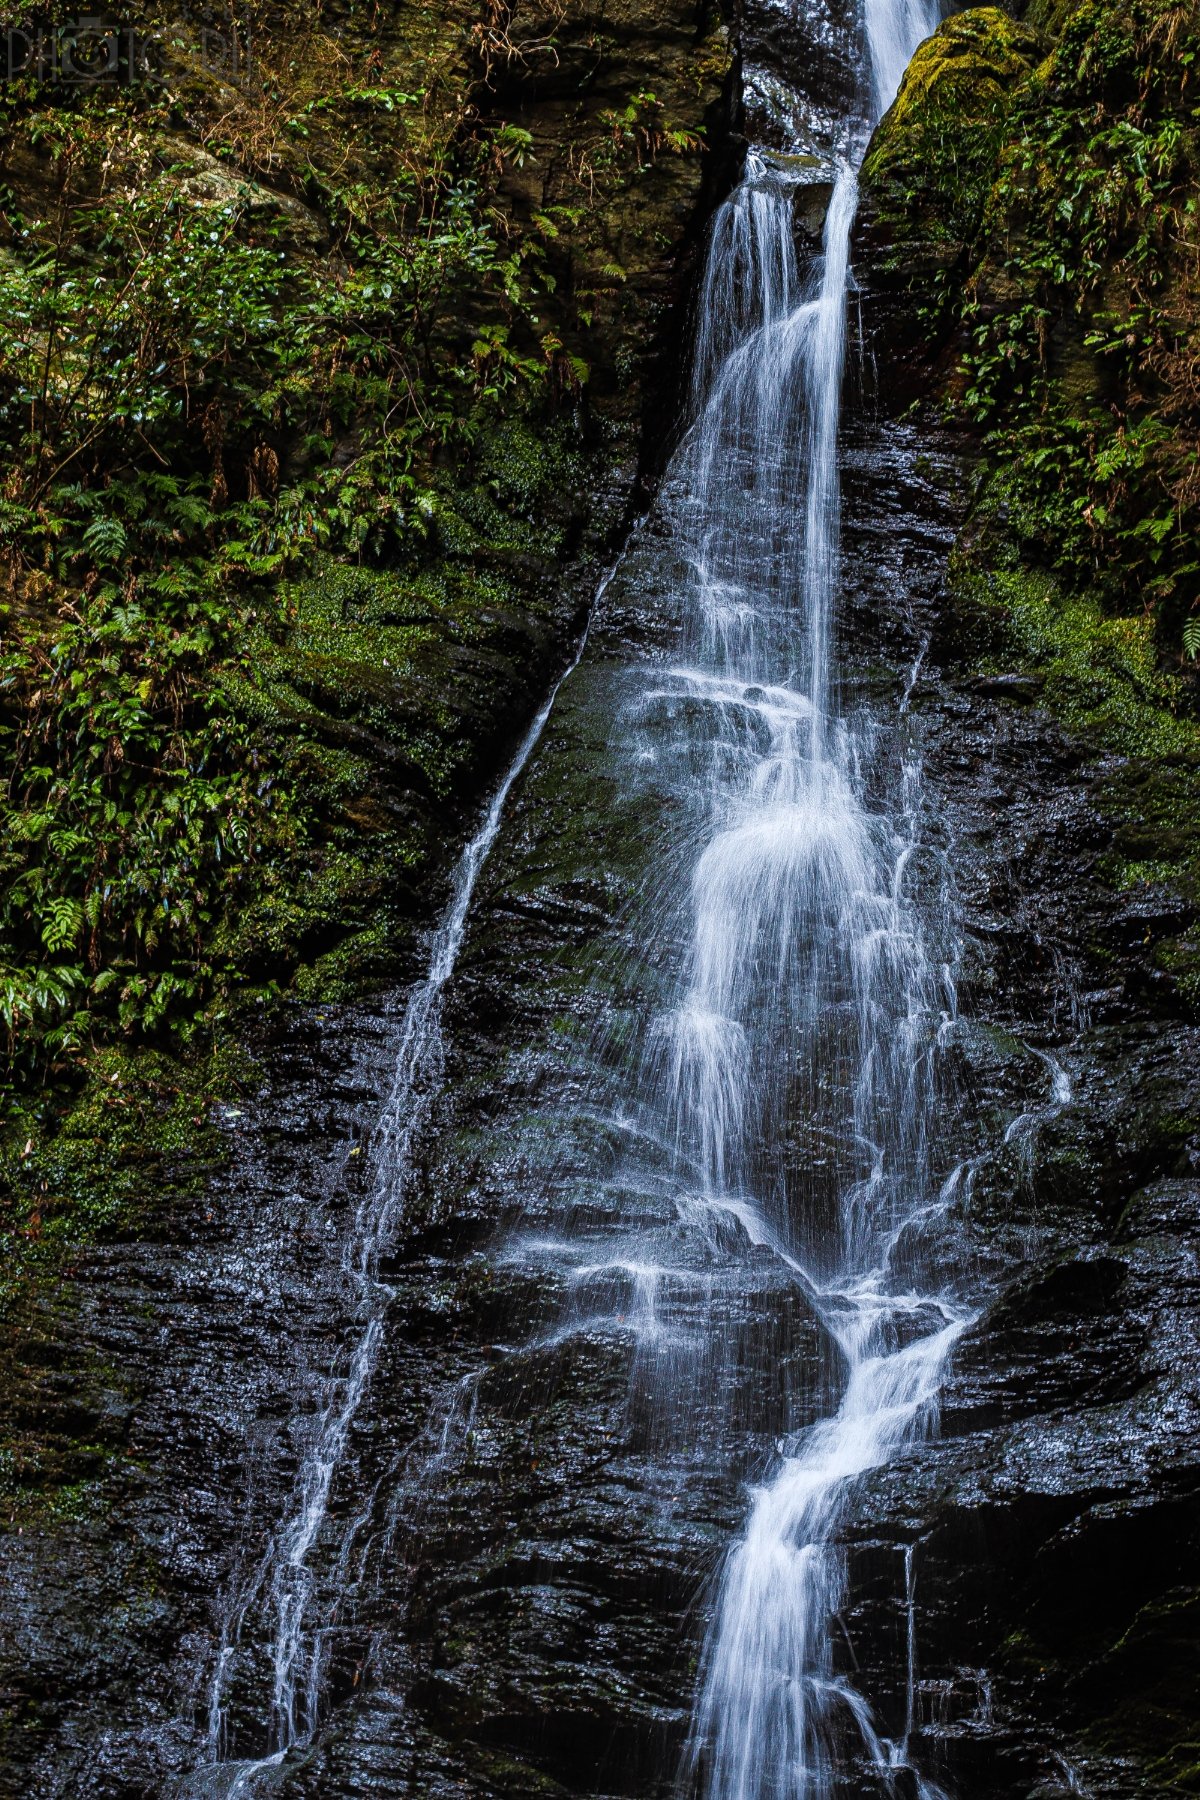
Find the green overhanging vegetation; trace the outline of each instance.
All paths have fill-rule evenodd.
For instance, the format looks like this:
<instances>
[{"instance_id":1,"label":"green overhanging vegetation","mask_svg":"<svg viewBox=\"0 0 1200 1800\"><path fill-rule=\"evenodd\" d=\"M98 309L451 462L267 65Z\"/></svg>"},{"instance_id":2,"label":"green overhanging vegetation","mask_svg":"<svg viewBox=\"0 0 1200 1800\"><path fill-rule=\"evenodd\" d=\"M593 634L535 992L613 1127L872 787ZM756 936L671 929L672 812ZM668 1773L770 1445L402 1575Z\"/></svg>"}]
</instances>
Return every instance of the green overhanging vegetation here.
<instances>
[{"instance_id":1,"label":"green overhanging vegetation","mask_svg":"<svg viewBox=\"0 0 1200 1800\"><path fill-rule=\"evenodd\" d=\"M1087 0L1080 6L1036 0L1020 21L991 6L953 15L917 54L896 102L877 132L863 174L889 273L937 371L938 406L978 445L970 511L950 563L956 619L946 627L980 669L1025 668L1040 677L1039 695L1090 759L1114 837L1100 870L1119 889L1150 884L1174 889L1185 912L1200 895L1200 734L1196 719L1195 657L1200 647L1200 86L1200 19L1193 8L1149 0ZM1194 930L1173 928L1153 948L1158 966L1185 1004L1200 1002L1200 947Z\"/></svg>"},{"instance_id":2,"label":"green overhanging vegetation","mask_svg":"<svg viewBox=\"0 0 1200 1800\"><path fill-rule=\"evenodd\" d=\"M984 433L983 448L1008 537L1076 590L1085 584L1114 610L1138 609L1152 616L1163 651L1200 648L1200 551L1197 547L1200 417L1195 344L1200 300L1200 95L1195 68L1200 30L1194 9L1145 0L1127 6L1089 0L1079 8L1036 4L1023 24L990 7L957 15L918 53L898 100L881 128L864 172L892 238L894 256L921 286L920 314L931 335L954 334L960 360L949 389L956 405Z\"/></svg>"},{"instance_id":3,"label":"green overhanging vegetation","mask_svg":"<svg viewBox=\"0 0 1200 1800\"><path fill-rule=\"evenodd\" d=\"M165 56L158 82L54 89L12 82L0 102L0 446L0 732L6 775L0 794L0 1084L10 1243L33 1255L59 1205L78 1217L89 1192L105 1214L133 1153L112 1107L144 1115L146 1143L174 1113L204 1119L206 1101L229 1086L229 1024L247 1005L289 994L335 999L404 966L414 921L429 912L456 835L563 653L574 619L562 572L613 529L614 472L634 455L641 374L657 297L697 199L708 110L718 101L730 59L718 21L696 13L694 53L683 66L630 70L585 8L554 7L518 31L503 9L400 7L260 11L241 70L205 70L195 34L147 15ZM108 1086L108 1111L96 1116L95 1081ZM537 109L542 82L566 96Z\"/></svg>"}]
</instances>

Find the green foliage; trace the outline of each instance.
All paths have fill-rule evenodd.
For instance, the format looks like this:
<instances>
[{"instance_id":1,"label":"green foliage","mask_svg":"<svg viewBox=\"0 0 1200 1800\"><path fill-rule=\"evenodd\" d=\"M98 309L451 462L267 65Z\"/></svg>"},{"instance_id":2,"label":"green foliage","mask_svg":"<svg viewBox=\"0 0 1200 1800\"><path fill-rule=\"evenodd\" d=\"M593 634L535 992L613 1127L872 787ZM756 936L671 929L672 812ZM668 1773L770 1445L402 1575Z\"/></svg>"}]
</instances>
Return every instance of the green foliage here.
<instances>
[{"instance_id":1,"label":"green foliage","mask_svg":"<svg viewBox=\"0 0 1200 1800\"><path fill-rule=\"evenodd\" d=\"M623 107L604 109L600 115L601 122L607 127L615 150L634 157L639 167L663 153L684 154L701 149L703 140L700 134L670 121L658 96L646 89L633 94Z\"/></svg>"},{"instance_id":2,"label":"green foliage","mask_svg":"<svg viewBox=\"0 0 1200 1800\"><path fill-rule=\"evenodd\" d=\"M956 404L985 430L986 454L1028 558L1054 570L1066 588L1092 589L1114 608L1153 610L1166 642L1190 651L1184 621L1200 600L1200 393L1194 352L1200 310L1196 188L1200 177L1200 149L1193 72L1200 45L1196 13L1165 0L1089 0L1054 20L1061 33L1049 56L1034 69L1026 31L1024 73L996 53L1008 46L988 10L951 19L918 57L930 65L923 102L888 118L868 162L902 251L922 239L946 242L924 315L931 330L957 329L965 348ZM974 38L972 59L951 56L956 41ZM964 168L969 174L965 196L952 193Z\"/></svg>"},{"instance_id":3,"label":"green foliage","mask_svg":"<svg viewBox=\"0 0 1200 1800\"><path fill-rule=\"evenodd\" d=\"M190 163L146 157L143 117L106 97L8 126L50 144L58 177L42 217L25 216L9 195L10 252L0 262L0 299L9 328L0 355L0 433L8 472L0 502L0 561L9 589L0 659L0 736L6 760L0 912L0 1047L14 1075L86 1057L99 1032L191 1031L217 995L245 979L220 923L232 907L252 909L273 860L291 857L317 825L264 747L249 709L229 705L238 675L288 630L287 581L320 553L371 562L417 555L436 532L438 462L471 454L491 416L581 386L588 368L536 322L537 296L547 290L543 233L510 239L490 198L497 166L529 154L528 134L509 126L398 171L386 189L309 174L334 244L320 257L296 242L294 216L246 181L198 189ZM386 110L415 106L420 95L362 87L338 102Z\"/></svg>"},{"instance_id":4,"label":"green foliage","mask_svg":"<svg viewBox=\"0 0 1200 1800\"><path fill-rule=\"evenodd\" d=\"M610 489L579 454L589 392L621 432L636 419L636 350L646 329L638 274L676 240L699 119L730 66L728 46L714 14L681 69L670 35L631 71L618 38L556 39L557 3L534 33L405 0L397 7L265 8L251 0L254 64L232 81L202 66L194 21L164 27L161 84L47 93L13 82L0 99L0 290L8 328L0 349L0 751L0 1108L16 1121L0 1138L1 1172L30 1204L9 1249L30 1262L57 1231L108 1229L114 1184L102 1157L69 1184L46 1165L57 1119L86 1102L114 1048L201 1060L214 1032L256 997L346 994L407 967L413 919L430 905L450 836L559 649L564 608L555 570L610 529ZM553 65L577 100L503 111L529 77ZM104 1136L124 1113L114 1098L99 1117Z\"/></svg>"},{"instance_id":5,"label":"green foliage","mask_svg":"<svg viewBox=\"0 0 1200 1800\"><path fill-rule=\"evenodd\" d=\"M1041 550L1057 569L1081 573L1116 604L1153 604L1175 628L1200 591L1194 512L1197 420L1161 380L1181 338L1191 334L1178 263L1194 255L1194 186L1200 166L1187 72L1198 39L1193 25L1169 60L1162 57L1163 11L1143 4L1132 9L1087 5L1070 19L1052 57L1014 105L984 224L989 256L962 310L970 334L964 405L991 429L990 450L1017 478L1038 521Z\"/></svg>"}]
</instances>

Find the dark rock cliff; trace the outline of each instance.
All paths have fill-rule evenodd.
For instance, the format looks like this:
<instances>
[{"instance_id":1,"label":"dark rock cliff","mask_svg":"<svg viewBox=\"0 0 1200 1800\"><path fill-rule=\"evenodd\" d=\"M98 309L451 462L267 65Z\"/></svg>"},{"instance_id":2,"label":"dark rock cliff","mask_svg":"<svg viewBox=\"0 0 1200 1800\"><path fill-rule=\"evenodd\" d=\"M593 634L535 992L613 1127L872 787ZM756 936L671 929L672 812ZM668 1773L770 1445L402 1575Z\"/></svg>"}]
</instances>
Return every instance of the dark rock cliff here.
<instances>
[{"instance_id":1,"label":"dark rock cliff","mask_svg":"<svg viewBox=\"0 0 1200 1800\"><path fill-rule=\"evenodd\" d=\"M437 161L469 127L498 141L495 202L509 247L545 240L541 333L513 353L562 360L561 405L492 421L465 462L432 471L437 521L417 555L328 557L289 589L283 632L251 624L229 703L259 744L260 776L293 784L316 827L300 857L281 856L263 895L230 911L222 947L245 980L290 985L310 1006L261 1042L244 1016L218 1024L218 1080L156 1053L99 1052L64 1124L50 1101L12 1141L2 1225L8 1250L0 1408L0 1491L3 1495L0 1793L161 1793L193 1735L197 1683L210 1649L213 1599L235 1564L250 1507L277 1500L292 1467L285 1447L258 1503L248 1499L249 1437L286 1412L298 1362L319 1367L345 1327L328 1237L337 1209L308 1221L304 1209L358 1154L343 1132L367 1135L387 1080L392 1014L330 1015L321 1004L411 970L467 822L501 770L582 625L599 574L675 431L686 362L688 294L708 212L728 175L732 55L719 13L684 0L646 7L342 9L316 20L295 9L251 20L262 71L241 88L177 71L170 133L154 120L145 167L116 165L131 194L161 166L186 169L190 204L239 206L268 221L296 265L343 265L330 220L312 200L314 170L378 195ZM60 200L96 202L70 156L52 156L54 107L44 127L18 109L2 145L13 216L52 216ZM350 466L360 446L352 432L336 456ZM299 134L279 130L283 110L303 121ZM586 358L586 394L568 358Z\"/></svg>"},{"instance_id":2,"label":"dark rock cliff","mask_svg":"<svg viewBox=\"0 0 1200 1800\"><path fill-rule=\"evenodd\" d=\"M850 1632L881 1643L896 1626L896 1560L912 1545L922 1728L953 1793L1120 1796L1196 1792L1196 1542L1200 1473L1197 1397L1200 1126L1195 999L1186 948L1196 913L1194 826L1200 747L1189 690L1147 619L1154 588L1121 603L1122 568L1047 532L1050 508L1101 509L1104 418L1124 432L1147 404L1177 417L1153 385L1095 357L1096 318L1129 276L1121 226L1097 252L1102 299L1064 292L1087 223L1063 200L1054 263L1041 262L1038 195L1101 179L1111 112L1133 104L1126 60L1154 34L1152 17L1033 8L1023 25L990 8L956 15L920 53L867 158L856 268L863 284L865 329L884 411L947 409L958 419L957 460L967 484L945 599L926 630L944 685L916 697L931 773L944 795L969 949L963 1077L985 1130L995 1127L996 1085L1027 1055L1052 1050L1070 1079L1070 1103L1057 1105L1047 1067L1042 1110L1013 1132L1010 1179L977 1181L967 1211L971 1240L995 1290L950 1368L942 1443L867 1483L852 1557L862 1594ZM1039 462L1038 424L1024 422L1020 354L1009 351L1010 393L979 372L1005 321L1030 304L1043 306L1041 367L1029 386L1048 446L1065 418L1088 440L1078 460L1057 461L1046 499L1033 502L1021 470ZM1170 72L1142 77L1139 120L1171 109ZM1116 504L1146 509L1130 488ZM1167 254L1164 279L1183 281Z\"/></svg>"},{"instance_id":3,"label":"dark rock cliff","mask_svg":"<svg viewBox=\"0 0 1200 1800\"><path fill-rule=\"evenodd\" d=\"M953 871L965 946L945 1163L965 1163L954 1220L976 1261L985 1304L952 1363L940 1437L866 1482L855 1506L845 1646L893 1732L903 1729L908 1606L916 1642L915 1752L947 1792L984 1800L1195 1793L1197 1366L1200 1143L1197 1031L1186 990L1160 963L1193 918L1187 893L1129 871L1152 860L1168 807L1191 805L1192 726L1173 715L1142 635L1034 594L1003 610L971 549L977 439L910 405L952 382L955 354L925 332L870 197L856 261L864 318L844 437L847 690L907 711L927 769L930 844ZM327 1542L317 1561L329 1612L327 1710L315 1745L278 1773L281 1793L524 1800L535 1794L666 1800L686 1737L707 1581L744 1517L744 1485L823 1352L813 1321L767 1260L754 1312L731 1319L723 1354L774 1346L779 1383L693 1435L643 1403L634 1351L586 1334L555 1338L569 1297L492 1249L505 1222L547 1225L550 1187L610 1153L601 1126L546 1144L534 1117L612 1075L592 1064L593 1027L637 997L612 978L611 943L650 981L628 922L654 814L616 816L604 770L622 666L669 642L674 588L666 538L652 515L604 600L587 657L556 712L481 885L447 1019L446 1087L422 1151L411 1209L388 1266L387 1348L334 1490L334 1516L369 1519L353 1584ZM221 1105L199 1146L211 1162L147 1192L141 1222L14 1303L4 1401L11 1460L0 1613L0 1791L38 1799L167 1794L197 1758L215 1647L215 1601L240 1560L251 1565L287 1497L325 1371L347 1329L337 1249L363 1188L366 1146L394 1060L397 1005L312 1004L292 1009L250 1040L242 1097ZM654 306L683 291L667 262L640 253L667 216L693 242L700 188L671 163L658 224L614 214L603 243L624 271L612 329L638 334L629 289ZM689 14L581 25L645 60L687 68L704 28ZM744 24L750 115L767 116L795 53L767 20ZM518 102L547 170L570 106L565 62ZM241 1754L262 1753L263 1666L234 1695L232 1729ZM560 645L585 590L544 577ZM817 23L813 67L835 65L849 30ZM615 350L612 409L637 412ZM542 201L523 174L507 184L514 211ZM868 1773L849 1773L845 1793L873 1794Z\"/></svg>"}]
</instances>

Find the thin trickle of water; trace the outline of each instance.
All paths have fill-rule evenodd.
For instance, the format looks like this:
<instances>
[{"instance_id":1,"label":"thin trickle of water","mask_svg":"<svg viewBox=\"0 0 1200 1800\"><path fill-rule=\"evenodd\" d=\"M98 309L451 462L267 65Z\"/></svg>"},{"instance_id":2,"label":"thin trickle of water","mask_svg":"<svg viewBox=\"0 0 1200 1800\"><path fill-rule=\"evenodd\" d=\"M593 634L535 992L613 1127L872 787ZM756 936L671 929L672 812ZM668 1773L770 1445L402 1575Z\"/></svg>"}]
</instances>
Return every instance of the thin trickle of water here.
<instances>
[{"instance_id":1,"label":"thin trickle of water","mask_svg":"<svg viewBox=\"0 0 1200 1800\"><path fill-rule=\"evenodd\" d=\"M245 1794L281 1764L288 1751L311 1735L317 1721L326 1662L327 1628L313 1615L318 1586L312 1555L328 1518L330 1493L381 1352L391 1291L379 1275L381 1261L393 1239L410 1181L412 1154L441 1085L444 1057L442 1020L445 991L456 966L477 881L497 837L507 801L539 741L560 688L583 654L585 638L529 727L455 871L449 904L432 938L427 973L410 991L400 1029L394 1081L369 1145L372 1177L343 1246L342 1264L353 1298L353 1347L347 1363L322 1379L320 1404L301 1458L290 1507L249 1579L227 1596L207 1707L207 1758L200 1785L205 1793ZM244 1645L267 1636L271 1678L270 1712L265 1727L269 1753L252 1759L230 1757L226 1696ZM340 1527L331 1586L335 1594L345 1591L356 1544L372 1510L370 1497L361 1516ZM457 1420L446 1420L447 1450ZM612 573L610 569L598 587L599 600Z\"/></svg>"},{"instance_id":2,"label":"thin trickle of water","mask_svg":"<svg viewBox=\"0 0 1200 1800\"><path fill-rule=\"evenodd\" d=\"M906 1668L904 1733L901 1748L902 1757L906 1760L915 1724L916 1640L916 1602L914 1549L911 1543L904 1548L904 1594L906 1629Z\"/></svg>"},{"instance_id":3,"label":"thin trickle of water","mask_svg":"<svg viewBox=\"0 0 1200 1800\"><path fill-rule=\"evenodd\" d=\"M1050 1093L1043 1103L1019 1114L1006 1127L1002 1141L1013 1151L1024 1178L1029 1179L1032 1173L1034 1150L1039 1132L1070 1104L1072 1097L1071 1077L1055 1055L1033 1046L1025 1046L1045 1067L1050 1080Z\"/></svg>"}]
</instances>

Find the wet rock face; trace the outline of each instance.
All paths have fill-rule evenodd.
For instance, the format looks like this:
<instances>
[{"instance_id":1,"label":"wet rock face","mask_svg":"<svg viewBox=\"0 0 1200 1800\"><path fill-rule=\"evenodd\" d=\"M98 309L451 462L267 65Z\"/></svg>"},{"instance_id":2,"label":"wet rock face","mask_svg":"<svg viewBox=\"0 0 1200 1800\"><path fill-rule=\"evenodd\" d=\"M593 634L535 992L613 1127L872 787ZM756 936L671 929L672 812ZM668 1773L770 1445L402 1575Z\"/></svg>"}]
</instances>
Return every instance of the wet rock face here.
<instances>
[{"instance_id":1,"label":"wet rock face","mask_svg":"<svg viewBox=\"0 0 1200 1800\"><path fill-rule=\"evenodd\" d=\"M803 1296L764 1255L699 1354L688 1348L691 1290L656 1295L652 1310L630 1269L565 1265L550 1252L564 1229L599 1232L615 1210L664 1226L662 1192L624 1183L621 1048L654 1005L673 946L649 943L639 926L639 885L672 798L666 776L621 790L612 773L630 667L665 655L674 641L677 572L662 521L651 518L605 599L586 660L563 694L483 878L447 1013L445 1080L384 1277L391 1291L382 1359L351 1434L313 1561L327 1631L321 1728L274 1778L279 1794L481 1800L548 1795L660 1800L677 1793L713 1577L778 1438L824 1405L837 1367ZM948 1274L965 1268L980 1309L951 1366L940 1436L864 1483L852 1510L842 1656L896 1738L911 1704L913 1756L948 1792L981 1800L1087 1792L1120 1797L1190 1791L1185 1740L1197 1622L1196 1557L1200 1045L1175 993L1151 979L1143 901L1105 886L1107 764L1044 711L1036 676L1018 668L980 680L944 575L962 510L966 447L893 419L908 396L879 329L853 368L845 444L845 703L904 715L926 769L925 843L953 877L963 1013L946 1046L943 1173L962 1168L943 1249ZM57 1459L49 1499L13 1512L0 1599L0 1678L11 1723L0 1745L0 1790L37 1800L225 1793L200 1772L223 1596L252 1571L287 1502L329 1370L344 1366L355 1302L340 1262L395 1057L399 1007L297 1007L252 1045L261 1075L223 1119L231 1161L196 1198L156 1196L154 1232L98 1250L15 1319L26 1376L3 1395L11 1434ZM230 1696L230 1747L261 1755L272 1680L265 1623L252 1614ZM849 1772L846 1793L872 1794L867 1772ZM879 318L864 257L864 318ZM362 1521L345 1560L345 1521Z\"/></svg>"},{"instance_id":2,"label":"wet rock face","mask_svg":"<svg viewBox=\"0 0 1200 1800\"><path fill-rule=\"evenodd\" d=\"M945 1397L942 1443L870 1483L861 1498L852 1559L866 1596L904 1544L914 1544L919 1706L931 1752L953 1791L999 1796L1030 1790L1115 1795L1188 1792L1189 1685L1194 1669L1196 1482L1199 1442L1195 1368L1200 1301L1196 1259L1200 1190L1194 1171L1196 1092L1194 1027L1158 1021L1140 1028L1086 1033L1071 1044L1078 1098L1040 1133L1025 1180L997 1219L993 1196L981 1197L974 1235L988 1255L1013 1235L1025 1241L955 1359ZM852 1630L869 1643L897 1602L894 1591L861 1601ZM1139 1101L1152 1096L1165 1110L1156 1120Z\"/></svg>"},{"instance_id":3,"label":"wet rock face","mask_svg":"<svg viewBox=\"0 0 1200 1800\"><path fill-rule=\"evenodd\" d=\"M3 1688L8 1721L0 1762L0 1792L35 1796L163 1794L204 1721L204 1681L214 1656L215 1600L240 1564L260 1554L262 1525L283 1503L303 1435L306 1345L334 1355L347 1319L333 1246L354 1202L363 1138L373 1125L392 1060L394 1021L385 1014L316 1008L256 1045L263 1077L241 1104L221 1108L232 1160L196 1198L156 1195L157 1230L91 1252L55 1292L36 1294L7 1320L6 1352L19 1373L4 1388L5 1440L41 1460L40 1485L13 1498L13 1524L3 1537Z\"/></svg>"},{"instance_id":4,"label":"wet rock face","mask_svg":"<svg viewBox=\"0 0 1200 1800\"><path fill-rule=\"evenodd\" d=\"M964 1080L1001 1103L1016 1038L1043 1050L1054 1043L1073 1084L1070 1106L1045 1109L1031 1132L1014 1133L1011 1185L987 1175L972 1191L968 1234L993 1292L955 1358L945 1396L942 1444L865 1485L852 1563L864 1593L854 1620L863 1641L897 1630L896 1559L911 1544L916 1585L917 1718L950 1790L982 1795L1183 1794L1195 1789L1196 1563L1198 1428L1196 1365L1200 1207L1200 1106L1194 1010L1162 966L1161 940L1187 928L1195 904L1171 882L1140 879L1113 890L1123 842L1163 841L1152 795L1170 773L1134 740L1118 755L1083 730L1065 734L1048 716L1045 680L1030 666L963 678L981 654L997 658L986 624L951 596L932 626L931 651L957 680L954 709L930 709L931 761L956 817L967 948L964 1005L989 1033L964 1046ZM973 202L969 167L959 211L922 175L912 146L950 98L976 123L1037 50L1022 29L984 9L950 21L920 55L868 158L857 267L880 382L892 408L953 386L956 345L926 341L916 313L923 282L955 261ZM894 175L909 156L903 257L888 242ZM990 738L988 763L971 769L963 749ZM965 545L987 581L987 546L977 547Z\"/></svg>"},{"instance_id":5,"label":"wet rock face","mask_svg":"<svg viewBox=\"0 0 1200 1800\"><path fill-rule=\"evenodd\" d=\"M845 150L847 123L861 97L860 23L857 9L841 0L821 0L806 9L799 34L795 17L784 6L745 1L738 24L742 51L742 123L748 139L774 148L801 146L801 153L827 159L833 151Z\"/></svg>"},{"instance_id":6,"label":"wet rock face","mask_svg":"<svg viewBox=\"0 0 1200 1800\"><path fill-rule=\"evenodd\" d=\"M738 1297L707 1355L748 1373L740 1388L700 1361L665 1365L627 1271L564 1272L542 1249L563 1227L600 1227L615 1203L621 1031L652 1004L662 971L636 927L639 875L667 802L651 785L620 801L610 757L627 665L672 643L675 578L667 538L652 520L607 598L588 658L566 691L485 873L446 1020L446 1083L386 1277L393 1290L384 1355L354 1430L314 1561L329 1619L324 1717L314 1745L279 1772L277 1792L324 1795L667 1797L684 1752L711 1581L780 1430L810 1417L833 1370L815 1321L769 1259ZM888 1731L903 1731L912 1603L914 1754L949 1792L1007 1799L1018 1793L1169 1793L1157 1722L1183 1711L1196 1596L1188 1581L1195 1526L1195 1030L1145 984L1142 939L1095 871L1111 829L1094 796L1088 753L1011 683L980 690L945 596L944 563L959 517L957 448L878 420L871 404L853 414L846 439L846 694L893 706L904 691L928 772L927 841L952 867L961 913L964 1022L948 1048L945 1165L980 1158L947 1237L947 1260L972 1266L981 1309L951 1368L941 1437L865 1483L852 1512L845 1650ZM35 1426L79 1472L74 1514L44 1509L6 1541L4 1685L14 1714L2 1779L23 1796L201 1794L205 1714L223 1595L282 1515L324 1376L347 1340L351 1303L339 1260L395 1047L397 1012L307 1009L256 1045L264 1082L225 1119L233 1161L202 1198L164 1210L158 1237L109 1246L78 1270L67 1297L21 1321L39 1366ZM238 1752L260 1754L271 1678L262 1625L249 1627L229 1725ZM364 1515L351 1581L339 1567L338 1520ZM1070 1072L1074 1099L1059 1104L1049 1055ZM658 1321L686 1328L686 1293Z\"/></svg>"},{"instance_id":7,"label":"wet rock face","mask_svg":"<svg viewBox=\"0 0 1200 1800\"><path fill-rule=\"evenodd\" d=\"M620 1270L586 1277L572 1292L536 1248L559 1227L564 1188L577 1225L612 1207L613 1127L571 1105L608 1092L595 1034L652 997L657 977L626 921L658 807L616 812L605 772L625 660L670 639L672 570L652 526L611 594L591 658L567 691L484 880L447 1023L447 1083L405 1229L386 1272L394 1290L385 1355L337 1487L334 1520L369 1504L372 1547L356 1590L338 1600L333 1534L322 1552L331 1623L327 1717L312 1752L295 1759L281 1790L307 1794L668 1795L683 1751L710 1578L745 1515L744 1481L769 1459L774 1434L816 1402L825 1347L799 1299L764 1259L760 1292L743 1293L712 1353L751 1371L778 1370L771 1392L752 1374L726 1414L705 1413L703 1368L673 1384L639 1335L586 1325L589 1312L637 1312ZM1099 1028L1069 1052L1079 1101L1055 1116L1040 1050L1072 1040L1071 988L1087 993L1087 947L1111 905L1089 882L1104 828L1079 777L1079 754L1029 705L978 693L929 647L910 701L931 774L930 828L951 858L962 897L973 1023L955 1047L961 1155L978 1153L1024 1115L1031 1123L977 1179L960 1223L994 1293L952 1372L944 1438L870 1483L855 1510L847 1633L860 1674L893 1728L905 1708L904 1550L914 1547L918 1748L960 1792L1013 1794L1064 1755L1062 1692L1024 1676L1019 1632L1074 1630L1030 1567L1050 1569L1062 1593L1095 1585L1070 1529L1081 1516L1117 1550L1116 1498L1137 1499L1129 1531L1154 1515L1154 1480L1130 1490L1113 1451L1143 1392L1151 1272L1192 1204L1179 1164L1180 1074L1190 1042L1171 1019ZM112 1427L131 1467L101 1484L106 1511L87 1526L38 1525L23 1544L32 1629L24 1642L25 1792L65 1795L86 1771L96 1794L160 1794L199 1753L219 1593L283 1508L320 1374L347 1328L335 1245L359 1194L361 1146L385 1085L395 1017L326 1012L261 1047L269 1084L229 1125L233 1171L162 1243L115 1247L87 1271L78 1339L121 1366L130 1414ZM954 462L900 429L847 443L850 680L867 693L899 692L941 615L941 571L953 524ZM231 1729L244 1754L260 1750L268 1674L261 1645L236 1693ZM71 1615L57 1558L72 1540ZM80 1668L103 1697L103 1723L79 1685ZM46 1631L46 1614L79 1619L68 1633ZM1147 1191L1126 1215L1124 1189ZM1179 1627L1169 1592L1158 1610Z\"/></svg>"},{"instance_id":8,"label":"wet rock face","mask_svg":"<svg viewBox=\"0 0 1200 1800\"><path fill-rule=\"evenodd\" d=\"M970 673L974 651L948 597L934 610L914 605L908 627L927 647L911 700L932 789L930 833L949 855L961 906L963 1015L947 1060L964 1108L960 1154L999 1149L976 1168L946 1255L981 1281L980 1315L951 1363L940 1441L864 1484L852 1534L847 1634L856 1685L884 1698L881 1723L896 1733L905 1719L906 1554L914 1560L915 1732L922 1762L952 1794L1188 1792L1190 1711L1182 1691L1194 1672L1195 1374L1200 1145L1195 1029L1180 998L1152 979L1152 938L1164 908L1107 888L1112 762L1061 733L1024 677L981 682ZM852 493L868 470L875 476L876 529L901 544L943 472L928 455L907 464L888 452L888 433L866 453L850 446ZM881 603L877 569L848 557L849 642L899 648L898 622ZM1072 1099L1058 1106L1054 1071L1035 1059L1049 1050L1070 1070Z\"/></svg>"}]
</instances>

